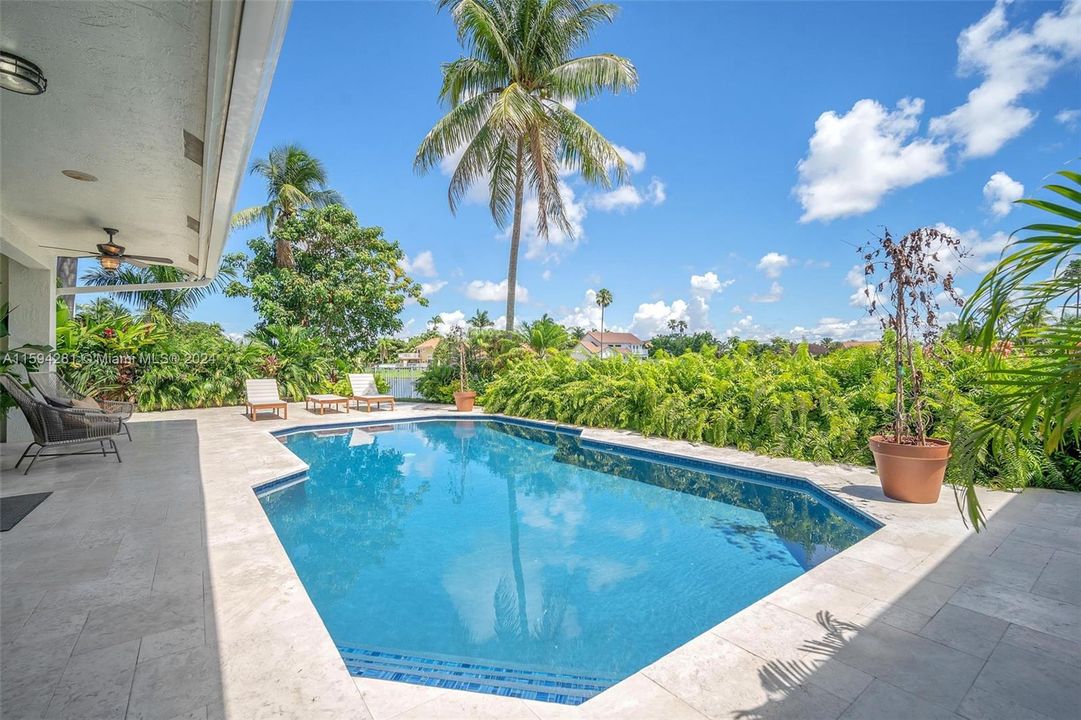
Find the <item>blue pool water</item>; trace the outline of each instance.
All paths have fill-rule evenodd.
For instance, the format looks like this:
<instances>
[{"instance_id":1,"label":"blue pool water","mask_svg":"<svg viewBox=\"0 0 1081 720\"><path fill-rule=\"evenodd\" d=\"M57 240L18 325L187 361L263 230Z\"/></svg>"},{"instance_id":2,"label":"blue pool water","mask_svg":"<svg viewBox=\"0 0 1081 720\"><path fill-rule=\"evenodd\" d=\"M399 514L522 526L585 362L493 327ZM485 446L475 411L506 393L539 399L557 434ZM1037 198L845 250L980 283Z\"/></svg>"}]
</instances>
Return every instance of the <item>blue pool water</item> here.
<instances>
[{"instance_id":1,"label":"blue pool water","mask_svg":"<svg viewBox=\"0 0 1081 720\"><path fill-rule=\"evenodd\" d=\"M765 483L663 462L582 441L577 435L498 421L445 420L298 433L283 437L287 447L311 466L305 480L261 495L262 504L311 599L353 674L576 704L638 670L872 532L871 522L820 494L808 492L788 478Z\"/></svg>"}]
</instances>

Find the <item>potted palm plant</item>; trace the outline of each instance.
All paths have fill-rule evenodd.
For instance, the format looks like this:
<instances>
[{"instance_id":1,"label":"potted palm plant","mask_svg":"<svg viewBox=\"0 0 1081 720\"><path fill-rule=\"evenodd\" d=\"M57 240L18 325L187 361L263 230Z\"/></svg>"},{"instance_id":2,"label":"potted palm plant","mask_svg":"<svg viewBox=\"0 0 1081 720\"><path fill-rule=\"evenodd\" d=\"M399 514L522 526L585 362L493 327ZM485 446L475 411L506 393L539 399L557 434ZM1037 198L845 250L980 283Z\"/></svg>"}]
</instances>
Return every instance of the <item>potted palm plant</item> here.
<instances>
[{"instance_id":1,"label":"potted palm plant","mask_svg":"<svg viewBox=\"0 0 1081 720\"><path fill-rule=\"evenodd\" d=\"M454 392L453 395L457 411L462 412L472 412L477 392L467 389L467 337L463 328L455 326L450 335L458 354L459 390Z\"/></svg>"},{"instance_id":2,"label":"potted palm plant","mask_svg":"<svg viewBox=\"0 0 1081 720\"><path fill-rule=\"evenodd\" d=\"M947 298L960 305L961 299L954 287L950 265L965 255L960 240L934 228L920 228L895 241L887 228L881 237L860 249L868 282L865 286L869 312L880 315L883 327L892 334L894 371L892 420L888 428L868 441L885 495L896 500L915 503L934 503L938 500L950 455L950 442L928 436L927 418L922 389L923 371L916 363L917 345L932 346L938 330L939 298Z\"/></svg>"}]
</instances>

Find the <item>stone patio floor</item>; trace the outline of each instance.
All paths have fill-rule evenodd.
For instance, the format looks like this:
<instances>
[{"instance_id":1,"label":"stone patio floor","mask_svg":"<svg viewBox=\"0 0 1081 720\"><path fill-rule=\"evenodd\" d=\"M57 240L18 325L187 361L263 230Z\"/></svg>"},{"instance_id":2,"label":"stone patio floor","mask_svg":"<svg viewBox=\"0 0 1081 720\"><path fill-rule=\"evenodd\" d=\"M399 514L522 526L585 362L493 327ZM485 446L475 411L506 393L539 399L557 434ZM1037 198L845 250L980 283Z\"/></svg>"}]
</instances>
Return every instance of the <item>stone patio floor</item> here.
<instances>
[{"instance_id":1,"label":"stone patio floor","mask_svg":"<svg viewBox=\"0 0 1081 720\"><path fill-rule=\"evenodd\" d=\"M53 495L0 540L0 716L7 718L394 718L540 718L694 718L905 719L1076 720L1081 713L1081 494L1033 490L1018 494L981 491L991 526L977 536L964 528L948 489L936 506L905 505L886 500L868 468L803 463L616 432L586 430L589 437L804 476L884 522L886 527L577 708L350 676L250 488L304 466L266 431L282 427L368 418L365 413L313 415L295 403L287 420L247 421L239 408L140 414L132 424L134 443L122 442L123 464L90 456L43 461L26 477L10 470L23 446L0 446L1 495L51 490ZM372 414L389 420L431 415L435 406L401 406L397 411Z\"/></svg>"}]
</instances>

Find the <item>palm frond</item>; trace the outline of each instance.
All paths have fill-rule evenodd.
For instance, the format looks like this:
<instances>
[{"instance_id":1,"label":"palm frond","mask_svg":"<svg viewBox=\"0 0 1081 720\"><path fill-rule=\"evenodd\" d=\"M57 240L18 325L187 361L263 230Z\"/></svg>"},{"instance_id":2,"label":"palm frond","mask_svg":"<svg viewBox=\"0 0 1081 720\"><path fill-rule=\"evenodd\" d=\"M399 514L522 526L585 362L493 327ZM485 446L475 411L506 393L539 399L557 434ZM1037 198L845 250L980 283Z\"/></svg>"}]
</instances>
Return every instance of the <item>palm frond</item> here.
<instances>
[{"instance_id":1,"label":"palm frond","mask_svg":"<svg viewBox=\"0 0 1081 720\"><path fill-rule=\"evenodd\" d=\"M634 91L638 85L638 76L636 68L628 59L612 54L600 54L571 59L551 69L544 77L544 83L551 91L554 97L586 100L607 91L618 93L625 91Z\"/></svg>"}]
</instances>

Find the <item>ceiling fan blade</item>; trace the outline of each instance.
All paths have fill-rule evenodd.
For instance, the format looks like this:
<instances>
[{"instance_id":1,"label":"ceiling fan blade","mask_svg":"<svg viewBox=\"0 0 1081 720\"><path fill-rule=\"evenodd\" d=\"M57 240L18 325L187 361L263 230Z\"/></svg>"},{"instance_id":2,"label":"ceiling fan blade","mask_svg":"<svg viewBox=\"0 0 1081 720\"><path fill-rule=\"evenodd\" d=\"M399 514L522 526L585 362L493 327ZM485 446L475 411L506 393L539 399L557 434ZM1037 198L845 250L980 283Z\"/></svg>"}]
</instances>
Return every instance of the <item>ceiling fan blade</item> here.
<instances>
[{"instance_id":1,"label":"ceiling fan blade","mask_svg":"<svg viewBox=\"0 0 1081 720\"><path fill-rule=\"evenodd\" d=\"M120 259L127 260L139 260L153 264L166 265L174 265L173 259L161 257L136 255L122 255Z\"/></svg>"},{"instance_id":2,"label":"ceiling fan blade","mask_svg":"<svg viewBox=\"0 0 1081 720\"><path fill-rule=\"evenodd\" d=\"M55 246L41 245L38 247L61 250L79 253L89 256L97 256L97 253L90 251L78 249Z\"/></svg>"}]
</instances>

